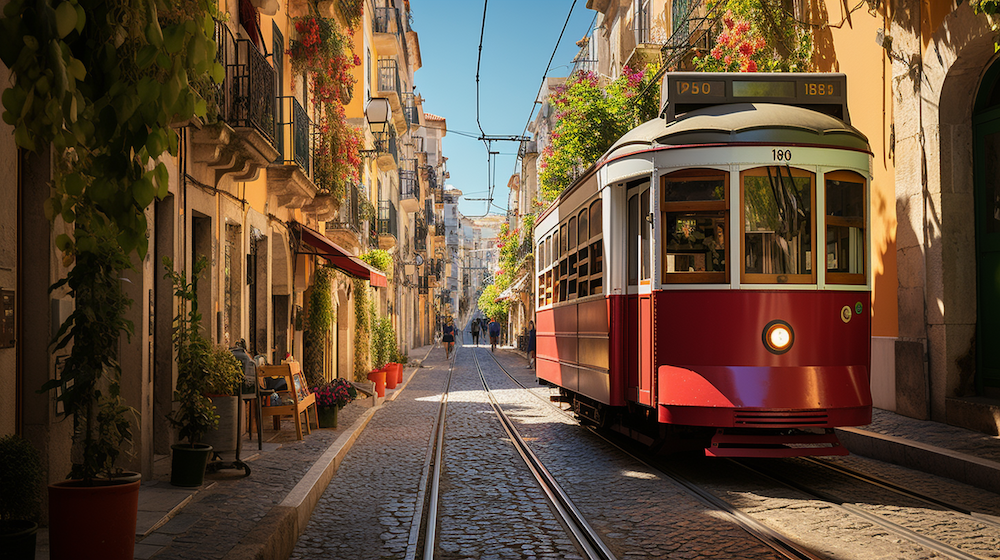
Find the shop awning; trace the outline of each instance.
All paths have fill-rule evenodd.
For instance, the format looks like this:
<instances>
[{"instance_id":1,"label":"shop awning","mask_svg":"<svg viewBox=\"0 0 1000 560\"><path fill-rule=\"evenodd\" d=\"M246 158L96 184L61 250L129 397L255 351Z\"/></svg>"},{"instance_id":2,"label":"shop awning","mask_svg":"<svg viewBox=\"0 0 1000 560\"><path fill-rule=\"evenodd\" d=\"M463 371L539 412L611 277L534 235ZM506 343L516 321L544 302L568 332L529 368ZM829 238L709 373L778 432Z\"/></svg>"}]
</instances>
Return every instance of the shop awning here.
<instances>
[{"instance_id":1,"label":"shop awning","mask_svg":"<svg viewBox=\"0 0 1000 560\"><path fill-rule=\"evenodd\" d=\"M343 248L334 243L318 232L308 227L298 223L292 223L291 227L298 235L299 243L296 252L300 254L311 254L322 257L328 260L332 266L353 277L368 280L373 287L387 287L387 281L384 273L368 264L359 258L351 255Z\"/></svg>"}]
</instances>

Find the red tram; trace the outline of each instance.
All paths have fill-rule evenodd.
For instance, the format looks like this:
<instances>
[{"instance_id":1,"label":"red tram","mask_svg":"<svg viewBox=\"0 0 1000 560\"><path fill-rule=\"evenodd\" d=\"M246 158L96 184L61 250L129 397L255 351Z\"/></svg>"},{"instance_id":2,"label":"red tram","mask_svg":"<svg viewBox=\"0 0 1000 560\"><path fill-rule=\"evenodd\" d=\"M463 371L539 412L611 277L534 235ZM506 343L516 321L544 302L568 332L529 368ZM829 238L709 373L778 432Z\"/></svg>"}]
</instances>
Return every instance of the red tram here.
<instances>
[{"instance_id":1,"label":"red tram","mask_svg":"<svg viewBox=\"0 0 1000 560\"><path fill-rule=\"evenodd\" d=\"M539 217L535 226L537 378L558 386L581 418L617 429L652 444L678 448L692 444L714 456L785 456L846 454L832 428L867 424L871 420L869 214L870 150L866 137L849 124L844 74L737 74L667 73L662 83L662 115L629 131Z\"/></svg>"}]
</instances>

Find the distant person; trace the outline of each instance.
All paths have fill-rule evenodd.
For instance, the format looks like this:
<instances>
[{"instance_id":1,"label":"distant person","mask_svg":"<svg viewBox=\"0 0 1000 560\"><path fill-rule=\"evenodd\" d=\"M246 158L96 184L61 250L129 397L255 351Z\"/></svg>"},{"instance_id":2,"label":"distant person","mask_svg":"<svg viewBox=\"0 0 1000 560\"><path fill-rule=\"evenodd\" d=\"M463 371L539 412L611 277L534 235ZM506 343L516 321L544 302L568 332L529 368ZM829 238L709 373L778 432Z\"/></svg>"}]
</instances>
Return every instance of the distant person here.
<instances>
[{"instance_id":1,"label":"distant person","mask_svg":"<svg viewBox=\"0 0 1000 560\"><path fill-rule=\"evenodd\" d=\"M498 322L493 318L489 324L488 329L491 345L491 351L495 351L495 349L498 343L500 332L500 326Z\"/></svg>"},{"instance_id":2,"label":"distant person","mask_svg":"<svg viewBox=\"0 0 1000 560\"><path fill-rule=\"evenodd\" d=\"M536 330L533 321L529 321L527 337L527 349L528 363L527 368L532 369L535 365L535 360Z\"/></svg>"},{"instance_id":3,"label":"distant person","mask_svg":"<svg viewBox=\"0 0 1000 560\"><path fill-rule=\"evenodd\" d=\"M470 327L470 331L472 336L473 342L477 347L479 342L480 327L478 319L472 319Z\"/></svg>"},{"instance_id":4,"label":"distant person","mask_svg":"<svg viewBox=\"0 0 1000 560\"><path fill-rule=\"evenodd\" d=\"M444 343L446 351L446 359L450 358L451 352L454 346L455 336L455 328L453 322L453 320L450 316L443 327L442 335L443 333L442 342Z\"/></svg>"}]
</instances>

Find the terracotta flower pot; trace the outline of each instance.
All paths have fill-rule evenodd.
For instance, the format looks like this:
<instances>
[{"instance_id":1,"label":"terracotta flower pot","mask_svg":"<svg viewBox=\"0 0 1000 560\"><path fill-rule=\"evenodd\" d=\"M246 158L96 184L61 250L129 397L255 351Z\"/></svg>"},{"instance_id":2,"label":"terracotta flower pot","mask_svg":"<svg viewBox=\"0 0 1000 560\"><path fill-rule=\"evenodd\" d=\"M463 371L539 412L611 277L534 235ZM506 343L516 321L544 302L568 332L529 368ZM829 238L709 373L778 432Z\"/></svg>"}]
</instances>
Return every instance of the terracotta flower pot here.
<instances>
[{"instance_id":1,"label":"terracotta flower pot","mask_svg":"<svg viewBox=\"0 0 1000 560\"><path fill-rule=\"evenodd\" d=\"M395 370L395 363L388 363L384 369L386 373L386 385L387 389L394 389L397 387L398 381Z\"/></svg>"},{"instance_id":2,"label":"terracotta flower pot","mask_svg":"<svg viewBox=\"0 0 1000 560\"><path fill-rule=\"evenodd\" d=\"M133 558L140 481L124 483L115 481L95 482L95 486L86 486L82 480L70 480L49 485L50 549L50 560L72 559L77 560L129 560Z\"/></svg>"},{"instance_id":3,"label":"terracotta flower pot","mask_svg":"<svg viewBox=\"0 0 1000 560\"><path fill-rule=\"evenodd\" d=\"M386 381L386 371L383 369L378 369L370 372L367 377L371 381L375 383L376 387L376 393L378 397L385 397Z\"/></svg>"}]
</instances>

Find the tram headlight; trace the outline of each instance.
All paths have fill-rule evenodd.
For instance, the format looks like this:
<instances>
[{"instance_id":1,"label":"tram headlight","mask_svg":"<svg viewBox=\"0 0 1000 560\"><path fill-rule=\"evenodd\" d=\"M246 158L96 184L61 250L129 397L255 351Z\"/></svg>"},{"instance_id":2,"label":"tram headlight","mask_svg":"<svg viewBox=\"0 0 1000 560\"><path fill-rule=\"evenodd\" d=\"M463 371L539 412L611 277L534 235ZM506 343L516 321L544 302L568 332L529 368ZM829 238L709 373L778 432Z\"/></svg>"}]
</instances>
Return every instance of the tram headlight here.
<instances>
[{"instance_id":1,"label":"tram headlight","mask_svg":"<svg viewBox=\"0 0 1000 560\"><path fill-rule=\"evenodd\" d=\"M788 351L794 343L794 332L790 325L786 322L781 320L774 320L766 325L762 335L764 345L771 353L778 354L782 354Z\"/></svg>"}]
</instances>

